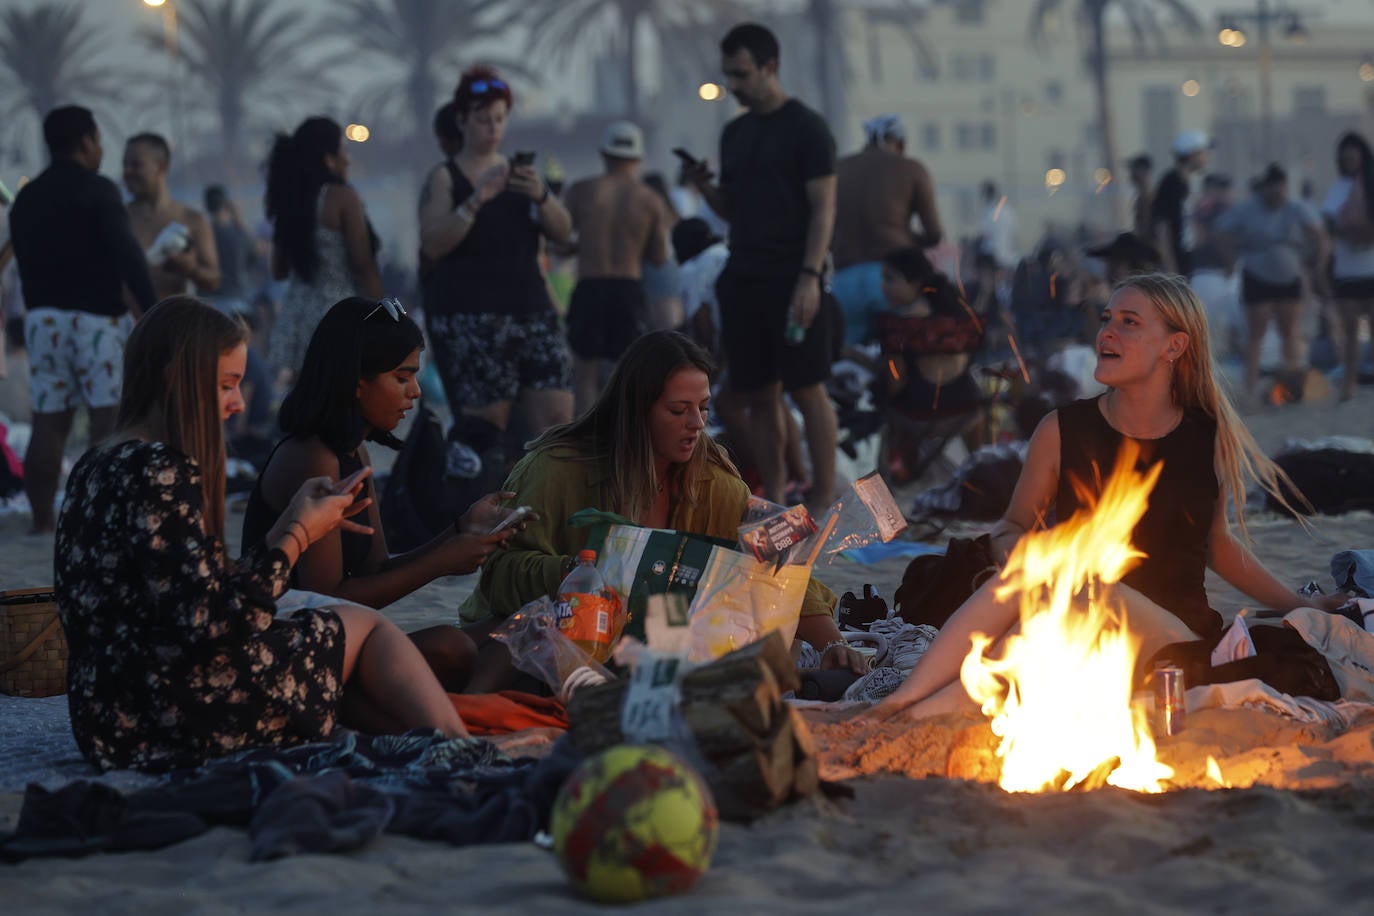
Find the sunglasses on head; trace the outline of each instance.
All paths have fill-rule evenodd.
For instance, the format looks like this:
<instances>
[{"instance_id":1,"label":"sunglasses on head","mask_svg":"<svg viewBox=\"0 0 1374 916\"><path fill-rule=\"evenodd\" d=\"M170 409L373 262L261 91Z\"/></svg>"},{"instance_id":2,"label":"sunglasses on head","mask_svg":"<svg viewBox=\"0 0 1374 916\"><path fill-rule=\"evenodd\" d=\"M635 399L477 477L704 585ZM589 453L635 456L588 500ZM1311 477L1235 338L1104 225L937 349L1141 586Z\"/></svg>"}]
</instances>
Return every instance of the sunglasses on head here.
<instances>
[{"instance_id":1,"label":"sunglasses on head","mask_svg":"<svg viewBox=\"0 0 1374 916\"><path fill-rule=\"evenodd\" d=\"M384 299L380 300L376 306L368 313L364 317L364 321L368 320L379 311L384 310L391 317L393 321L399 322L402 316L408 314L399 300L393 297Z\"/></svg>"},{"instance_id":2,"label":"sunglasses on head","mask_svg":"<svg viewBox=\"0 0 1374 916\"><path fill-rule=\"evenodd\" d=\"M472 82L469 87L470 93L475 96L479 95L483 95L491 91L499 91L508 89L508 85L503 81L499 79L492 79L488 80L477 80Z\"/></svg>"}]
</instances>

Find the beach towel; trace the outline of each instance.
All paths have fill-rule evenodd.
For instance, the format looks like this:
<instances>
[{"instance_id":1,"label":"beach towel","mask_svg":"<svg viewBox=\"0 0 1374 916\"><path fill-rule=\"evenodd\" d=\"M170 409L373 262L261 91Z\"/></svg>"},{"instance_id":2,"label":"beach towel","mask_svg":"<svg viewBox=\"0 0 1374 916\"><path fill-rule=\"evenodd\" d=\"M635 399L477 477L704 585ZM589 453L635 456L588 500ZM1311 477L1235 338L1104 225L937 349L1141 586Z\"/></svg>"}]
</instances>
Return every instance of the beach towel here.
<instances>
[{"instance_id":1,"label":"beach towel","mask_svg":"<svg viewBox=\"0 0 1374 916\"><path fill-rule=\"evenodd\" d=\"M502 691L492 694L449 694L450 700L471 734L478 736L501 735L530 728L557 728L567 730L569 722L564 705L558 699L542 697L519 691Z\"/></svg>"},{"instance_id":2,"label":"beach towel","mask_svg":"<svg viewBox=\"0 0 1374 916\"><path fill-rule=\"evenodd\" d=\"M27 789L16 832L0 836L0 859L15 860L40 855L82 855L97 851L160 848L218 825L248 827L255 859L305 851L339 851L364 845L382 831L458 845L528 841L546 827L556 792L582 757L570 741L561 738L544 759L511 758L483 739L446 739L433 730L415 730L399 736L369 736L341 729L331 741L286 748L248 750L172 776L164 783L130 793L82 780L52 792L34 784Z\"/></svg>"}]
</instances>

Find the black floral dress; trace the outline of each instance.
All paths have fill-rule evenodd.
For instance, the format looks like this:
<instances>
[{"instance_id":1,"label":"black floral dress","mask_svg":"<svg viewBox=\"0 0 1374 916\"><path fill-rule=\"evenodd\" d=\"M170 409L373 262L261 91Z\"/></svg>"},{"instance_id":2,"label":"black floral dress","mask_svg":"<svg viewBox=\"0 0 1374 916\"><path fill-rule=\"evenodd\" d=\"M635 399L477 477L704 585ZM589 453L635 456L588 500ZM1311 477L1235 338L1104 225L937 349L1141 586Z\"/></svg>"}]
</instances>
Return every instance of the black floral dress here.
<instances>
[{"instance_id":1,"label":"black floral dress","mask_svg":"<svg viewBox=\"0 0 1374 916\"><path fill-rule=\"evenodd\" d=\"M333 731L342 685L344 630L338 615L326 610L302 610L289 619L276 619L274 599L284 589L289 567L285 553L258 549L236 562L227 556L220 538L203 533L200 474L196 461L166 445L133 440L90 450L70 474L56 536L55 578L58 609L69 645L68 698L74 735L82 753L99 767L159 770L190 766L248 747L279 746L317 740Z\"/></svg>"}]
</instances>

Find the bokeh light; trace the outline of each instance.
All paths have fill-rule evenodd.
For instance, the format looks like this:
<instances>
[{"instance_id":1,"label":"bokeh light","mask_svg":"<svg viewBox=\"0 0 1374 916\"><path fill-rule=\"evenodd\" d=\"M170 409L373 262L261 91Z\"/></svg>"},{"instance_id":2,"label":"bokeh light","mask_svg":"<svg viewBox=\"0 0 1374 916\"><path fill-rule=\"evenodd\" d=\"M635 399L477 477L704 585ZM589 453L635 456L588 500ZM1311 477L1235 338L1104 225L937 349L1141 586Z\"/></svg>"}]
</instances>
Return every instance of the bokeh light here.
<instances>
[{"instance_id":1,"label":"bokeh light","mask_svg":"<svg viewBox=\"0 0 1374 916\"><path fill-rule=\"evenodd\" d=\"M345 128L344 133L347 139L354 142L361 143L366 142L370 137L370 131L365 125L357 123L351 123Z\"/></svg>"},{"instance_id":2,"label":"bokeh light","mask_svg":"<svg viewBox=\"0 0 1374 916\"><path fill-rule=\"evenodd\" d=\"M1184 81L1181 88L1182 93L1188 97L1196 97L1200 92L1200 83L1194 79L1189 79Z\"/></svg>"},{"instance_id":3,"label":"bokeh light","mask_svg":"<svg viewBox=\"0 0 1374 916\"><path fill-rule=\"evenodd\" d=\"M1361 64L1358 72L1361 80L1367 82L1374 81L1374 64L1367 62Z\"/></svg>"},{"instance_id":4,"label":"bokeh light","mask_svg":"<svg viewBox=\"0 0 1374 916\"><path fill-rule=\"evenodd\" d=\"M1094 181L1099 184L1104 184L1110 182L1112 178L1112 174L1108 168L1100 167L1093 172Z\"/></svg>"},{"instance_id":5,"label":"bokeh light","mask_svg":"<svg viewBox=\"0 0 1374 916\"><path fill-rule=\"evenodd\" d=\"M1062 186L1066 181L1066 173L1063 169L1057 168L1050 168L1045 175L1045 183L1048 189L1056 189Z\"/></svg>"},{"instance_id":6,"label":"bokeh light","mask_svg":"<svg viewBox=\"0 0 1374 916\"><path fill-rule=\"evenodd\" d=\"M716 101L722 97L723 91L721 86L713 82L703 82L698 89L698 94L701 99L705 101Z\"/></svg>"},{"instance_id":7,"label":"bokeh light","mask_svg":"<svg viewBox=\"0 0 1374 916\"><path fill-rule=\"evenodd\" d=\"M144 4L150 7L159 7L163 6L166 2L166 0L143 0Z\"/></svg>"}]
</instances>

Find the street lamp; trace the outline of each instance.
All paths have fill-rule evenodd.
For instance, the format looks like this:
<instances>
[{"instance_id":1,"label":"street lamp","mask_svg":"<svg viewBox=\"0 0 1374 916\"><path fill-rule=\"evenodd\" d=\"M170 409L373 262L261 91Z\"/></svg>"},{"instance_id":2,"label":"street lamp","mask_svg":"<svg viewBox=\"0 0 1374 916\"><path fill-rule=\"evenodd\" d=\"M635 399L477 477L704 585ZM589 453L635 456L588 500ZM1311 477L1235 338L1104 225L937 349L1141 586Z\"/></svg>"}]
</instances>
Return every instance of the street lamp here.
<instances>
[{"instance_id":1,"label":"street lamp","mask_svg":"<svg viewBox=\"0 0 1374 916\"><path fill-rule=\"evenodd\" d=\"M1274 5L1268 0L1257 0L1254 10L1227 10L1218 13L1218 40L1224 46L1239 48L1247 44L1247 37L1242 28L1242 24L1253 24L1258 42L1258 56L1260 72L1261 144L1265 159L1272 158L1273 109L1272 94L1272 29L1282 26L1284 37L1294 40L1305 40L1307 33L1302 14L1294 10Z\"/></svg>"}]
</instances>

